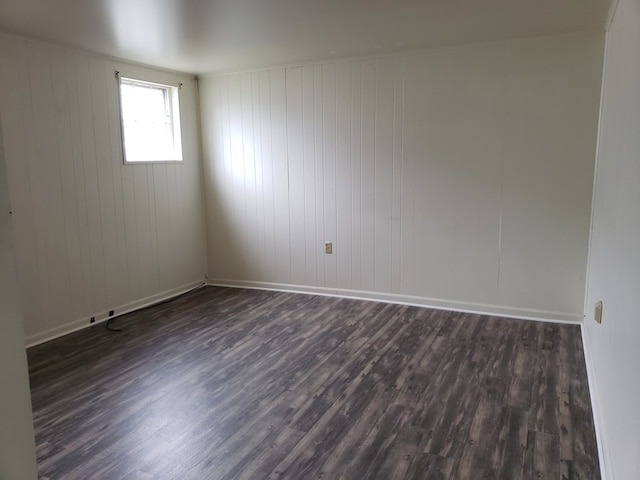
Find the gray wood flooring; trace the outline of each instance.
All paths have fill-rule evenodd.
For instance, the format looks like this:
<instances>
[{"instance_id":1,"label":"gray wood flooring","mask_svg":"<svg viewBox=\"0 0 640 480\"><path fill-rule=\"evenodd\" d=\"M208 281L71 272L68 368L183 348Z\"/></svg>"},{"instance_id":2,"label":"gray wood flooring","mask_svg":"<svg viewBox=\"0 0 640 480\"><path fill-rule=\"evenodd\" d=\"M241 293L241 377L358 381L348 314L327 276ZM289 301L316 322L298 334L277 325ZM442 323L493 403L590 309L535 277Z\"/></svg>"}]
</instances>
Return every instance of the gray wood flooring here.
<instances>
[{"instance_id":1,"label":"gray wood flooring","mask_svg":"<svg viewBox=\"0 0 640 480\"><path fill-rule=\"evenodd\" d=\"M164 304L115 319L112 324L123 332L112 332L98 325L28 350L40 478L56 480L275 479L426 479L430 480L495 479L599 479L597 452L579 327L459 313L363 301L252 290L206 287Z\"/></svg>"}]
</instances>

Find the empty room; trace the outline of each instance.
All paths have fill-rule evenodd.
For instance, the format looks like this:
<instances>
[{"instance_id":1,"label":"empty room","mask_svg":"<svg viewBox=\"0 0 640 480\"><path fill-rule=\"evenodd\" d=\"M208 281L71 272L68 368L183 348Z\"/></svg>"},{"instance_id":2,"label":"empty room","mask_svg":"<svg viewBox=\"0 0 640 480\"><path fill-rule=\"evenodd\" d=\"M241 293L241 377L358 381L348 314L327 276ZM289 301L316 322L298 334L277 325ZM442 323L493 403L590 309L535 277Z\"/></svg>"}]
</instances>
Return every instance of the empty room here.
<instances>
[{"instance_id":1,"label":"empty room","mask_svg":"<svg viewBox=\"0 0 640 480\"><path fill-rule=\"evenodd\" d=\"M640 320L640 2L636 0L405 0L389 1L95 0L0 0L0 480L375 479L640 480Z\"/></svg>"}]
</instances>

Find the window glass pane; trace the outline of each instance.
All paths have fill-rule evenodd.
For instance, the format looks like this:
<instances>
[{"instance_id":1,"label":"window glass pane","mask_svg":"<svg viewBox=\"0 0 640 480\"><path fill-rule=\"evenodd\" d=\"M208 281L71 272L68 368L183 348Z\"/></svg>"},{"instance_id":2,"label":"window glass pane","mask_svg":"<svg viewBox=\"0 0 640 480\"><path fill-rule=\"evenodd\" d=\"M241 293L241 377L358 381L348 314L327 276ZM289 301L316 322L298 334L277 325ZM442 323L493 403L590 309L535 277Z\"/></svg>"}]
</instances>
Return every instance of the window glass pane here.
<instances>
[{"instance_id":1,"label":"window glass pane","mask_svg":"<svg viewBox=\"0 0 640 480\"><path fill-rule=\"evenodd\" d=\"M178 126L176 121L178 113L172 102L172 96L177 96L177 89L173 87L154 84L123 78L120 83L120 88L124 145L126 161L155 161L182 160Z\"/></svg>"}]
</instances>

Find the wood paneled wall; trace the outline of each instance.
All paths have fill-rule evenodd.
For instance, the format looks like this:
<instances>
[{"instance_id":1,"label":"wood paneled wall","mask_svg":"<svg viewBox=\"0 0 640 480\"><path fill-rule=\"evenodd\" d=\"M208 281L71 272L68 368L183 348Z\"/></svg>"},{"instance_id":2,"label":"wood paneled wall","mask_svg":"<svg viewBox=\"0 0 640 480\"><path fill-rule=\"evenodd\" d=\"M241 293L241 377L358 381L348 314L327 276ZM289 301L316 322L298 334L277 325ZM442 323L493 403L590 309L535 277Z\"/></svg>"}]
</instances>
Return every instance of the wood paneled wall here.
<instances>
[{"instance_id":1,"label":"wood paneled wall","mask_svg":"<svg viewBox=\"0 0 640 480\"><path fill-rule=\"evenodd\" d=\"M269 69L202 79L200 85L208 229L208 267L213 283L268 286L339 293L517 315L575 320L582 318L604 38L603 34L586 34L412 53L378 58ZM333 242L334 255L324 255L323 241Z\"/></svg>"},{"instance_id":2,"label":"wood paneled wall","mask_svg":"<svg viewBox=\"0 0 640 480\"><path fill-rule=\"evenodd\" d=\"M636 369L640 362L640 320L640 159L640 31L638 24L640 17L640 3L634 0L619 0L608 35L594 200L585 323L584 328L587 366L590 370L594 415L601 438L600 453L607 480L640 479L640 410L637 405L640 394L640 376ZM602 324L595 323L594 308L597 301L603 301Z\"/></svg>"},{"instance_id":3,"label":"wood paneled wall","mask_svg":"<svg viewBox=\"0 0 640 480\"><path fill-rule=\"evenodd\" d=\"M181 76L181 119L183 135L184 162L179 164L123 165L114 72L124 66L99 57L0 34L0 107L12 205L19 281L21 286L27 343L32 343L87 324L91 315L102 320L111 308L118 312L186 288L203 280L205 272L205 235L202 195L196 83L193 77ZM175 81L175 74L157 72L162 76ZM143 67L125 66L130 71Z\"/></svg>"},{"instance_id":4,"label":"wood paneled wall","mask_svg":"<svg viewBox=\"0 0 640 480\"><path fill-rule=\"evenodd\" d=\"M28 480L34 480L38 478L28 367L25 349L22 316L18 291L13 243L12 226L2 134L2 126L0 122L0 314L2 333L0 337L0 383L2 390L0 397L0 479L17 478Z\"/></svg>"}]
</instances>

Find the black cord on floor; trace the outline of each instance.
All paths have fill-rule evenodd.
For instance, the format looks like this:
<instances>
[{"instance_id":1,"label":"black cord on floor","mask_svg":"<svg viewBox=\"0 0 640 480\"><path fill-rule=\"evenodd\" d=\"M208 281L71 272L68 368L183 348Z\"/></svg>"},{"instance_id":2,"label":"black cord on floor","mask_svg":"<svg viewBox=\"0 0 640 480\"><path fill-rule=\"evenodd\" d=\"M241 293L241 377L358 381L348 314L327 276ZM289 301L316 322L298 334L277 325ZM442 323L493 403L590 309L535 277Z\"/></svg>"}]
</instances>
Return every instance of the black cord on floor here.
<instances>
[{"instance_id":1,"label":"black cord on floor","mask_svg":"<svg viewBox=\"0 0 640 480\"><path fill-rule=\"evenodd\" d=\"M108 324L114 319L118 317L112 317L108 319L105 324L105 329L110 331L117 332L121 332L122 330L123 329L117 328L112 327Z\"/></svg>"},{"instance_id":2,"label":"black cord on floor","mask_svg":"<svg viewBox=\"0 0 640 480\"><path fill-rule=\"evenodd\" d=\"M189 294L205 286L205 283L203 283L187 291L177 295L161 301L140 308L126 313L128 314L140 312L141 311L171 302L179 298ZM110 322L119 317L110 317L105 324L105 329L110 331L117 332L122 332L122 329L110 326Z\"/></svg>"}]
</instances>

